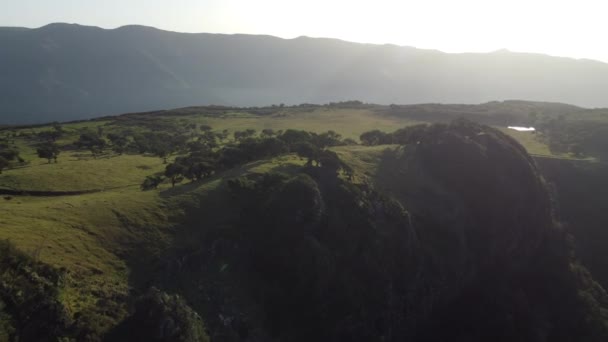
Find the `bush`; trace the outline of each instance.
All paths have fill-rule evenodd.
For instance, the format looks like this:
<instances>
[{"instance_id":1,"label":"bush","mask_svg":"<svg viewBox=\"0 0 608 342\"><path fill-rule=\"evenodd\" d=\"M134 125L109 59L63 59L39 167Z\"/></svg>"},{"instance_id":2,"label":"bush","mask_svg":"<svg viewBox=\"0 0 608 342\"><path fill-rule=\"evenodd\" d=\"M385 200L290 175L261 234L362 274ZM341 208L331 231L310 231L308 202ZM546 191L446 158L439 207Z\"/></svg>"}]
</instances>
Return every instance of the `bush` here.
<instances>
[{"instance_id":1,"label":"bush","mask_svg":"<svg viewBox=\"0 0 608 342\"><path fill-rule=\"evenodd\" d=\"M147 190L157 189L159 185L163 182L164 178L165 177L156 175L154 176L147 176L143 183L140 186L143 191L149 191Z\"/></svg>"},{"instance_id":2,"label":"bush","mask_svg":"<svg viewBox=\"0 0 608 342\"><path fill-rule=\"evenodd\" d=\"M208 342L209 338L205 330L204 324L200 316L188 306L182 298L176 295L170 295L152 287L146 294L136 300L134 313L108 335L107 341L155 341Z\"/></svg>"}]
</instances>

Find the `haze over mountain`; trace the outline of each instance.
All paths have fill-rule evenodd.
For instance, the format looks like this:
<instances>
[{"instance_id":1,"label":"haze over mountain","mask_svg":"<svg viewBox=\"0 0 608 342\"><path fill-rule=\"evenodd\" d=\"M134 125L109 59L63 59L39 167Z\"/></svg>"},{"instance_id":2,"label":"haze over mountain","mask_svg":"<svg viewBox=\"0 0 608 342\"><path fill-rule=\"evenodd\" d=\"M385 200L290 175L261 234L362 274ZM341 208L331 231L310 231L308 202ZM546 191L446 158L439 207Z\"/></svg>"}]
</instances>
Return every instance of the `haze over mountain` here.
<instances>
[{"instance_id":1,"label":"haze over mountain","mask_svg":"<svg viewBox=\"0 0 608 342\"><path fill-rule=\"evenodd\" d=\"M28 123L89 118L104 115L206 104L249 106L276 104L320 103L353 99L382 104L397 103L401 104L434 102L451 103L477 103L495 100L516 99L562 102L588 107L608 107L608 64L594 61L501 51L484 54L452 54L409 47L352 43L333 39L311 38L282 39L269 36L174 33L141 26L127 26L112 30L76 25L52 24L38 29L0 28L0 123Z\"/></svg>"}]
</instances>

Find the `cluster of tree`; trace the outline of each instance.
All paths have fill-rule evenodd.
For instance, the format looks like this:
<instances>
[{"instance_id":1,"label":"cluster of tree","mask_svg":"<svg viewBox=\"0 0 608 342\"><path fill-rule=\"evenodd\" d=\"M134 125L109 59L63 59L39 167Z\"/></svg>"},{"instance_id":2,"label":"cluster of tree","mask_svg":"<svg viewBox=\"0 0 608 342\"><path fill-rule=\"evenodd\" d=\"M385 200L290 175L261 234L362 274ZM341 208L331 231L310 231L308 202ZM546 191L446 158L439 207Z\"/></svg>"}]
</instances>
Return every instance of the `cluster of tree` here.
<instances>
[{"instance_id":1,"label":"cluster of tree","mask_svg":"<svg viewBox=\"0 0 608 342\"><path fill-rule=\"evenodd\" d=\"M57 163L57 159L60 153L60 149L58 145L54 143L46 143L48 144L44 144L37 148L37 153L38 157L45 159L47 159L49 164L50 164L53 159L55 163Z\"/></svg>"},{"instance_id":2,"label":"cluster of tree","mask_svg":"<svg viewBox=\"0 0 608 342\"><path fill-rule=\"evenodd\" d=\"M424 124L420 124L418 125L410 126L403 128L391 133L384 132L376 129L376 130L367 131L360 135L360 140L363 145L370 146L392 144L410 144L419 142L424 137L427 132L427 130L435 127Z\"/></svg>"},{"instance_id":3,"label":"cluster of tree","mask_svg":"<svg viewBox=\"0 0 608 342\"><path fill-rule=\"evenodd\" d=\"M545 120L536 127L541 134L539 138L547 144L553 153L568 153L578 157L584 157L589 155L603 159L608 157L608 151L606 147L608 144L608 122L600 120L566 119L565 117L560 117L547 120Z\"/></svg>"},{"instance_id":4,"label":"cluster of tree","mask_svg":"<svg viewBox=\"0 0 608 342\"><path fill-rule=\"evenodd\" d=\"M220 336L233 334L248 335L254 340L264 340L329 341L334 340L363 341L378 340L381 335L386 340L398 340L407 326L402 324L407 304L402 300L406 294L404 281L414 272L414 261L409 257L413 251L408 248L412 234L408 216L401 205L368 187L356 185L316 168L303 168L299 174L268 173L260 176L254 175L227 180L226 185L232 195L231 203L239 212L235 229L207 241L213 248L205 247L204 251L216 251L209 254L201 252L187 259L195 265L199 263L230 263L231 277L246 276L246 289L256 294L253 302L262 313L258 318L263 327L248 319L250 312L245 311L242 318L238 315L239 309L218 307L222 315L232 317L229 325L214 317L206 318L206 323ZM205 290L215 294L218 290L208 283Z\"/></svg>"},{"instance_id":5,"label":"cluster of tree","mask_svg":"<svg viewBox=\"0 0 608 342\"><path fill-rule=\"evenodd\" d=\"M605 189L608 189L608 164L571 161L553 158L535 158L535 162L539 165L544 177L555 193L555 199L559 204L557 212L559 219L570 223L566 227L576 241L575 247L577 256L591 272L593 276L604 288L608 288L608 232L608 202L605 198Z\"/></svg>"},{"instance_id":6,"label":"cluster of tree","mask_svg":"<svg viewBox=\"0 0 608 342\"><path fill-rule=\"evenodd\" d=\"M168 157L175 153L183 153L189 150L196 150L217 148L219 144L227 139L229 131L213 132L211 127L207 125L201 125L199 126L195 123L188 123L183 126L183 129L175 129L168 127L161 131L152 131L140 133L135 133L130 130L126 130L107 134L107 138L111 143L111 147L113 151L119 154L126 152L145 154L150 154L162 158L165 163Z\"/></svg>"},{"instance_id":7,"label":"cluster of tree","mask_svg":"<svg viewBox=\"0 0 608 342\"><path fill-rule=\"evenodd\" d=\"M109 133L106 137L111 143L111 147L114 152L120 155L124 153L128 144L129 144L129 138L127 134L121 133Z\"/></svg>"},{"instance_id":8,"label":"cluster of tree","mask_svg":"<svg viewBox=\"0 0 608 342\"><path fill-rule=\"evenodd\" d=\"M247 130L234 132L235 141L216 150L214 142L216 134L203 135L199 140L188 144L189 152L186 156L177 157L173 163L167 165L164 176L171 180L172 186L186 179L196 181L210 176L217 172L260 159L270 158L287 153L297 153L300 157L308 159L307 166L316 166L334 173L342 170L352 177L352 170L349 166L342 162L336 153L327 149L329 147L353 143L352 140L343 140L340 134L330 131L321 134L291 129L276 132L270 129L264 129L258 137L254 129ZM157 187L163 180L160 176L149 176L142 185L142 189L152 189Z\"/></svg>"},{"instance_id":9,"label":"cluster of tree","mask_svg":"<svg viewBox=\"0 0 608 342\"><path fill-rule=\"evenodd\" d=\"M346 108L359 108L365 105L364 103L358 100L348 100L350 101L331 102L326 105L327 106L331 107Z\"/></svg>"},{"instance_id":10,"label":"cluster of tree","mask_svg":"<svg viewBox=\"0 0 608 342\"><path fill-rule=\"evenodd\" d=\"M54 123L51 129L38 132L35 136L42 142L56 142L58 138L62 137L65 133L65 132L62 126L57 123Z\"/></svg>"},{"instance_id":11,"label":"cluster of tree","mask_svg":"<svg viewBox=\"0 0 608 342\"><path fill-rule=\"evenodd\" d=\"M170 134L165 132L147 132L142 134L137 134L133 136L133 142L129 148L132 150L137 150L137 152L142 154L149 153L155 156L162 158L166 163L167 157L185 147L188 138L186 136L174 134Z\"/></svg>"},{"instance_id":12,"label":"cluster of tree","mask_svg":"<svg viewBox=\"0 0 608 342\"><path fill-rule=\"evenodd\" d=\"M74 143L77 148L82 149L86 149L90 151L94 157L101 155L103 151L107 144L106 140L102 137L101 132L94 132L88 130L82 133L81 132L79 139Z\"/></svg>"},{"instance_id":13,"label":"cluster of tree","mask_svg":"<svg viewBox=\"0 0 608 342\"><path fill-rule=\"evenodd\" d=\"M107 341L140 341L163 342L168 341L195 342L208 342L209 338L205 330L204 324L200 316L190 308L180 296L167 294L155 288L151 288L136 300L133 314L126 319L105 337Z\"/></svg>"},{"instance_id":14,"label":"cluster of tree","mask_svg":"<svg viewBox=\"0 0 608 342\"><path fill-rule=\"evenodd\" d=\"M183 148L186 144L188 137L178 134L171 134L167 132L154 132L134 133L129 130L113 133L109 133L105 136L111 143L111 149L119 155L128 152L144 154L148 153L166 160L169 155Z\"/></svg>"}]
</instances>

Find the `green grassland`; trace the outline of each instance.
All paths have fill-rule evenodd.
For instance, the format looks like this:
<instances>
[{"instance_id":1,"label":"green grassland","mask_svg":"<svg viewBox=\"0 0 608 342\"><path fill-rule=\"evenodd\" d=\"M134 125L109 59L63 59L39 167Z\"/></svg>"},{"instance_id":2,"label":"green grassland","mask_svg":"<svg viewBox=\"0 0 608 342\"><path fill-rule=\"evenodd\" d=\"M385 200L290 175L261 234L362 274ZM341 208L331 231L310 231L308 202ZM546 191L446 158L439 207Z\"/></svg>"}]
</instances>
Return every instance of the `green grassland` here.
<instances>
[{"instance_id":1,"label":"green grassland","mask_svg":"<svg viewBox=\"0 0 608 342\"><path fill-rule=\"evenodd\" d=\"M283 130L292 128L315 132L336 131L346 138L358 139L361 133L375 129L390 132L402 127L421 123L421 121L388 115L384 112L367 108L361 109L322 107L307 111L284 108L267 115L256 115L243 111L229 111L221 115L207 115L203 112L178 115L168 113L147 117L141 116L127 126L124 121L108 119L94 121L62 124L65 134L56 141L59 146L66 148L60 155L57 163L49 163L36 155L36 143L27 136L52 128L48 126L7 130L0 133L17 132L14 143L25 163L0 173L0 189L39 191L96 191L92 193L67 196L40 197L36 196L6 196L0 199L0 239L10 239L19 248L44 262L67 270L69 275L62 297L72 314L89 310L106 310L98 313L107 320L104 330L124 315L124 303L132 282L138 277L132 272L136 268L145 269L146 258L160 254L175 241L181 244L190 244L192 231L185 232L178 229L187 215L187 210L200 205L209 215L209 220L219 220L231 214L222 212L222 197L218 195L223 185L223 179L247 173L264 173L270 171L287 171L305 163L293 154L269 160L255 162L213 177L202 182L181 184L173 188L165 182L158 190L141 191L139 187L145 177L163 171L166 166L161 158L147 155L127 153L121 155L108 151L95 158L87 151L79 151L69 146L76 140L83 129L95 130L102 129L104 133L127 130L150 131L158 128L147 128L147 124L154 123L159 127L168 122L180 127L187 124L208 125L215 131L227 130L231 132L248 129L260 131L264 129ZM340 158L355 170L354 182L364 182L374 174L382 152L388 146L370 146L352 145L332 148ZM528 149L531 154L553 156L548 147L533 134L503 129ZM114 312L106 312L107 308L99 305L100 301L118 303Z\"/></svg>"},{"instance_id":2,"label":"green grassland","mask_svg":"<svg viewBox=\"0 0 608 342\"><path fill-rule=\"evenodd\" d=\"M191 115L180 117L180 121L189 123L206 124L217 130L222 130L226 129L230 132L248 129L255 129L259 131L264 129L283 130L294 128L318 133L333 130L338 132L347 138L358 139L361 133L373 129L378 129L386 131L392 131L402 126L415 124L420 122L383 115L369 109L345 109L322 108L309 111L295 111L287 109L279 111L271 115L254 115L243 112L230 112L219 117L212 117L201 115ZM170 115L163 118L171 119Z\"/></svg>"},{"instance_id":3,"label":"green grassland","mask_svg":"<svg viewBox=\"0 0 608 342\"><path fill-rule=\"evenodd\" d=\"M148 157L137 155L110 155L94 158L85 152L63 153L58 157L58 163L49 164L46 160L36 158L31 160L30 164L24 167L7 170L1 175L0 186L13 189L49 191L71 191L104 190L119 188L133 187L138 188L142 179L151 174L164 170L163 162L160 158Z\"/></svg>"}]
</instances>

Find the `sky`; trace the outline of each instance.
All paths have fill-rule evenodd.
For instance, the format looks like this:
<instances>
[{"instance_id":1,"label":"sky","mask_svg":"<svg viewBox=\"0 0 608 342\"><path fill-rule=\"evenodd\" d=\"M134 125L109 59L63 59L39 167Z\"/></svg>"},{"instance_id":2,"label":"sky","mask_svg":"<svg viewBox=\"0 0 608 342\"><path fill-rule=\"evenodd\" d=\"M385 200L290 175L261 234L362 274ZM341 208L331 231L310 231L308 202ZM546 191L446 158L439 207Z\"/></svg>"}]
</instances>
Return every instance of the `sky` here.
<instances>
[{"instance_id":1,"label":"sky","mask_svg":"<svg viewBox=\"0 0 608 342\"><path fill-rule=\"evenodd\" d=\"M300 36L337 38L350 41L382 44L387 43L452 52L487 52L505 49L513 51L543 53L558 56L593 59L608 62L607 25L605 19L608 1L602 0L375 0L368 1L348 0L97 0L0 0L0 26L40 27L52 22L63 22L111 28L132 24L146 25L173 31L190 32L267 34L285 38L294 38Z\"/></svg>"}]
</instances>

